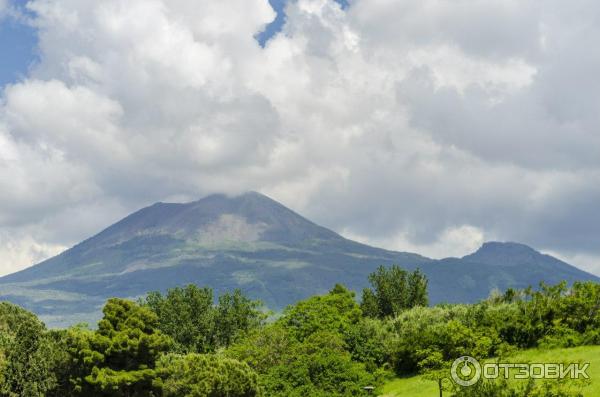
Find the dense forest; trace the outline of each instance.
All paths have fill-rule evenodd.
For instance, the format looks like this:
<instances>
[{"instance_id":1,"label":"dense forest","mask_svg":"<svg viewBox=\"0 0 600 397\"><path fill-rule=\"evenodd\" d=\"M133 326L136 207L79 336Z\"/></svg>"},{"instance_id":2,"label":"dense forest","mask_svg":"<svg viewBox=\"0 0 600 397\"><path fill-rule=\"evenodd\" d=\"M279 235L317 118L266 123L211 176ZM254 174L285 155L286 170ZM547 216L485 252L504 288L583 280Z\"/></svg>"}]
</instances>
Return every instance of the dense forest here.
<instances>
[{"instance_id":1,"label":"dense forest","mask_svg":"<svg viewBox=\"0 0 600 397\"><path fill-rule=\"evenodd\" d=\"M314 296L289 307L281 313L267 313L260 302L251 300L237 290L215 298L211 289L190 285L165 292L152 292L137 302L114 298L105 303L102 320L93 328L83 324L62 330L48 330L36 316L10 303L0 303L0 396L120 396L293 397L358 396L367 395L369 387L377 388L393 377L424 373L440 386L440 394L451 396L516 396L559 397L580 396L578 390L563 382L530 382L520 388L501 381L463 388L447 381L449 365L458 357L468 355L479 358L502 357L515 350L536 347L565 347L600 344L600 285L592 282L556 285L494 293L486 300L473 305L445 304L428 307L427 278L420 271L410 272L395 266L379 269L369 277L371 286L359 296L338 283L326 295Z\"/></svg>"}]
</instances>

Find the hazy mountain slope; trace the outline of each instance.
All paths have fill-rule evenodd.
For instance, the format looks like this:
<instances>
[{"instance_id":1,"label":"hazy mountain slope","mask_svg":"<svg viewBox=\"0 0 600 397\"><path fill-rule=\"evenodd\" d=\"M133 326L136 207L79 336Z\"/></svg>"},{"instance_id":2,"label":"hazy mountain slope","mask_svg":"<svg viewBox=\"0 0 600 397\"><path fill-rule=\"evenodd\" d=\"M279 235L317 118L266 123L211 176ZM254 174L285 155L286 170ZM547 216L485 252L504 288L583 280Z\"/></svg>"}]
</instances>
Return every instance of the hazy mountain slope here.
<instances>
[{"instance_id":1,"label":"hazy mountain slope","mask_svg":"<svg viewBox=\"0 0 600 397\"><path fill-rule=\"evenodd\" d=\"M570 281L596 278L552 257L541 254L528 247L516 244L488 243L475 253L461 259L453 258L436 261L414 254L389 251L356 243L313 223L278 203L258 193L249 193L236 197L213 195L192 203L184 204L158 203L132 214L93 237L55 257L23 271L0 278L0 299L10 300L35 312L52 325L63 325L83 320L94 321L105 299L112 296L137 297L151 290L160 290L188 283L210 286L219 292L240 288L253 297L262 299L268 307L276 310L311 295L325 292L339 281L358 291L367 285L367 275L380 265L398 264L408 269L421 268L430 279L430 294L433 302L469 302L486 297L492 288L523 287L537 284L543 280L551 283L566 279Z\"/></svg>"}]
</instances>

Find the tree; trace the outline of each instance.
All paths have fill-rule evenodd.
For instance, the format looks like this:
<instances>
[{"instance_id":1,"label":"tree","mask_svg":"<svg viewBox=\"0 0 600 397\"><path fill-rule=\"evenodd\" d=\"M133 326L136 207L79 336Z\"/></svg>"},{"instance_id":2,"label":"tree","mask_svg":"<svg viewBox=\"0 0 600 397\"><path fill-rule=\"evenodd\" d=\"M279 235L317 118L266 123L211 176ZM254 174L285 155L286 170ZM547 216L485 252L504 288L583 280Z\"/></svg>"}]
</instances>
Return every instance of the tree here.
<instances>
[{"instance_id":1,"label":"tree","mask_svg":"<svg viewBox=\"0 0 600 397\"><path fill-rule=\"evenodd\" d=\"M365 317L376 318L380 318L380 309L377 297L373 290L369 288L364 288L362 294L362 298L360 306L362 312Z\"/></svg>"},{"instance_id":2,"label":"tree","mask_svg":"<svg viewBox=\"0 0 600 397\"><path fill-rule=\"evenodd\" d=\"M218 348L228 346L241 335L263 324L267 316L260 309L261 303L245 297L240 290L235 290L232 294L227 293L219 297L218 305L214 305L213 291L208 288L200 288L191 284L185 287L169 289L166 295L156 292L150 293L141 303L153 311L158 317L158 329L175 340L175 351L182 353L192 352L201 353L215 352Z\"/></svg>"},{"instance_id":3,"label":"tree","mask_svg":"<svg viewBox=\"0 0 600 397\"><path fill-rule=\"evenodd\" d=\"M338 284L326 295L318 296L314 296L298 303L286 309L284 315L281 319L285 326L299 341L303 341L307 337L316 332L321 331L333 331L341 333L346 332L350 325L358 323L361 317L361 311L354 298L355 293Z\"/></svg>"},{"instance_id":4,"label":"tree","mask_svg":"<svg viewBox=\"0 0 600 397\"><path fill-rule=\"evenodd\" d=\"M290 336L289 331L281 322L275 322L253 332L229 347L224 353L228 356L247 363L255 370L261 374L267 373L272 368L279 365L290 365L296 358L296 352L299 348L300 344L296 339Z\"/></svg>"},{"instance_id":5,"label":"tree","mask_svg":"<svg viewBox=\"0 0 600 397\"><path fill-rule=\"evenodd\" d=\"M143 303L158 316L158 328L165 334L170 336L175 341L175 350L182 353L191 352L206 353L214 351L216 347L215 322L216 313L214 309L213 294L212 290L208 288L200 288L191 284L183 288L170 288L165 296L158 292L150 292Z\"/></svg>"},{"instance_id":6,"label":"tree","mask_svg":"<svg viewBox=\"0 0 600 397\"><path fill-rule=\"evenodd\" d=\"M277 397L325 396L330 397L363 396L362 387L379 383L381 373L374 374L366 371L364 364L353 361L350 354L346 351L344 342L341 336L335 332L319 331L306 338L294 353L294 359L287 364L278 365L271 368L264 377L263 381L267 395Z\"/></svg>"},{"instance_id":7,"label":"tree","mask_svg":"<svg viewBox=\"0 0 600 397\"><path fill-rule=\"evenodd\" d=\"M328 294L321 296L314 296L287 308L279 320L251 333L225 351L226 355L246 362L260 374L260 382L269 397L294 397L309 396L313 397L356 396L363 395L362 387L370 385L378 385L387 372L375 367L369 370L368 365L380 359L381 351L368 353L356 347L364 342L372 328L355 329L362 320L361 312L354 298L354 293L337 284ZM369 346L380 347L378 340L369 341Z\"/></svg>"},{"instance_id":8,"label":"tree","mask_svg":"<svg viewBox=\"0 0 600 397\"><path fill-rule=\"evenodd\" d=\"M428 296L427 289L428 281L425 275L419 270L409 273L398 266L394 265L387 269L381 265L374 273L369 274L369 279L372 289L364 289L362 298L361 307L365 316L381 318L397 316L402 311L417 306L428 306Z\"/></svg>"},{"instance_id":9,"label":"tree","mask_svg":"<svg viewBox=\"0 0 600 397\"><path fill-rule=\"evenodd\" d=\"M423 378L434 381L437 385L439 394L439 397L444 397L444 391L451 391L454 387L452 380L448 376L451 370L451 366L447 363L441 362L433 367L438 369L429 370L423 374ZM442 359L438 355L437 359ZM436 360L435 356L433 359Z\"/></svg>"},{"instance_id":10,"label":"tree","mask_svg":"<svg viewBox=\"0 0 600 397\"><path fill-rule=\"evenodd\" d=\"M354 361L366 363L369 369L374 370L383 366L390 360L386 347L389 342L394 336L393 332L386 322L382 320L370 318L362 318L358 323L350 327L344 335L344 339L348 350L351 354Z\"/></svg>"},{"instance_id":11,"label":"tree","mask_svg":"<svg viewBox=\"0 0 600 397\"><path fill-rule=\"evenodd\" d=\"M424 274L418 269L408 275L408 291L409 289L408 297L407 308L410 308L418 306L422 306L424 307L429 305L428 290L427 291L428 284L428 280Z\"/></svg>"},{"instance_id":12,"label":"tree","mask_svg":"<svg viewBox=\"0 0 600 397\"><path fill-rule=\"evenodd\" d=\"M233 294L227 293L219 297L219 303L216 309L215 332L217 339L217 345L223 347L227 347L241 335L262 325L267 316L259 310L261 303L258 301L253 301L243 295L239 289L236 289Z\"/></svg>"},{"instance_id":13,"label":"tree","mask_svg":"<svg viewBox=\"0 0 600 397\"><path fill-rule=\"evenodd\" d=\"M52 340L47 337L44 324L38 320L35 315L9 303L0 302L0 395L13 397L22 396L40 397L44 396L56 386L57 381L52 369L54 364Z\"/></svg>"},{"instance_id":14,"label":"tree","mask_svg":"<svg viewBox=\"0 0 600 397\"><path fill-rule=\"evenodd\" d=\"M258 397L262 395L258 382L258 376L248 365L235 360L214 355L202 355L193 353L184 356L173 354L162 356L157 363L157 371L161 377L155 382L155 386L161 388L163 397Z\"/></svg>"},{"instance_id":15,"label":"tree","mask_svg":"<svg viewBox=\"0 0 600 397\"><path fill-rule=\"evenodd\" d=\"M69 336L70 351L75 365L75 376L72 380L75 394L98 396L121 396L125 397L152 396L154 388L153 383L156 377L155 363L160 354L168 350L172 340L156 329L158 321L157 315L147 308L141 307L133 302L122 299L113 298L108 300L103 310L104 316L95 332L79 329L73 330Z\"/></svg>"}]
</instances>

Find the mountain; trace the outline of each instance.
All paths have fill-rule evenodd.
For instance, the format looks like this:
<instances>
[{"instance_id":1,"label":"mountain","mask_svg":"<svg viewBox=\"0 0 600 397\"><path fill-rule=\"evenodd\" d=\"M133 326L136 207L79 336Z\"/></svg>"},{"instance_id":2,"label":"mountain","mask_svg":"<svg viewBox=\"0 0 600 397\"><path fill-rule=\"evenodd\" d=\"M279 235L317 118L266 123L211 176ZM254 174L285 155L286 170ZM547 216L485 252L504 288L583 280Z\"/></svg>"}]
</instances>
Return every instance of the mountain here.
<instances>
[{"instance_id":1,"label":"mountain","mask_svg":"<svg viewBox=\"0 0 600 397\"><path fill-rule=\"evenodd\" d=\"M0 278L0 300L9 300L35 312L51 326L63 326L82 321L93 322L97 319L104 301L111 296L137 298L152 290L161 290L189 283L212 287L217 294L239 287L252 297L260 299L272 310L280 310L287 305L312 295L323 293L339 282L357 291L368 285L367 277L377 266L397 264L407 269L421 268L430 280L430 295L432 302L472 302L486 297L492 289L523 288L543 281L554 283L563 280L599 280L593 276L550 256L544 255L526 246L513 243L487 243L475 253L464 257L433 260L416 254L390 251L372 247L349 240L308 220L266 196L253 192L234 197L212 195L195 202L183 204L158 203L136 212L61 254L25 270Z\"/></svg>"}]
</instances>

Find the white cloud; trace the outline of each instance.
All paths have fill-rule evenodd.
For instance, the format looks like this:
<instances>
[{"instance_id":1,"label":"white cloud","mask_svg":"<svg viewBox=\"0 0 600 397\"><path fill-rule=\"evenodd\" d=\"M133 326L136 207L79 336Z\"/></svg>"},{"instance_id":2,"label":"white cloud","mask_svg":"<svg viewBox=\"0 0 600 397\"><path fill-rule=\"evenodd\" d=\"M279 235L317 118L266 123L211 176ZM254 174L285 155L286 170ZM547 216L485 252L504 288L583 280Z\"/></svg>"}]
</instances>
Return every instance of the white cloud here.
<instances>
[{"instance_id":1,"label":"white cloud","mask_svg":"<svg viewBox=\"0 0 600 397\"><path fill-rule=\"evenodd\" d=\"M46 258L56 255L65 249L65 246L42 243L35 240L30 236L26 235L22 236L8 236L4 233L0 233L0 276L8 274L22 269L37 263Z\"/></svg>"},{"instance_id":2,"label":"white cloud","mask_svg":"<svg viewBox=\"0 0 600 397\"><path fill-rule=\"evenodd\" d=\"M434 259L441 259L451 257L462 257L467 253L475 252L485 242L490 240L491 236L485 236L484 232L478 228L467 225L447 228L440 233L433 242L422 244L415 244L412 240L410 236L403 232L389 238L377 239L373 239L367 236L356 235L351 232L341 232L345 237L357 241L376 246L393 247L398 250L418 253Z\"/></svg>"},{"instance_id":3,"label":"white cloud","mask_svg":"<svg viewBox=\"0 0 600 397\"><path fill-rule=\"evenodd\" d=\"M593 274L600 274L600 255L582 255L578 254L572 255L556 252L549 251L548 254L553 255L564 261L580 268L584 270Z\"/></svg>"},{"instance_id":4,"label":"white cloud","mask_svg":"<svg viewBox=\"0 0 600 397\"><path fill-rule=\"evenodd\" d=\"M253 36L276 16L266 0L179 1L153 0L32 0L28 6L37 16L32 22L39 30L40 60L25 81L5 88L0 105L0 218L0 232L12 238L0 240L0 257L6 269L19 269L36 257L30 251L51 253L53 247L72 245L132 210L152 202L169 198L192 199L215 191L263 190L317 221L349 235L397 249L410 249L434 256L464 255L486 239L516 240L582 258L599 256L600 220L595 207L600 195L600 137L596 132L600 97L596 75L600 60L595 44L600 35L596 22L600 9L594 2L583 0L574 3L493 0L472 2L357 0L344 12L333 0L299 0L288 4L285 29L260 49Z\"/></svg>"}]
</instances>

